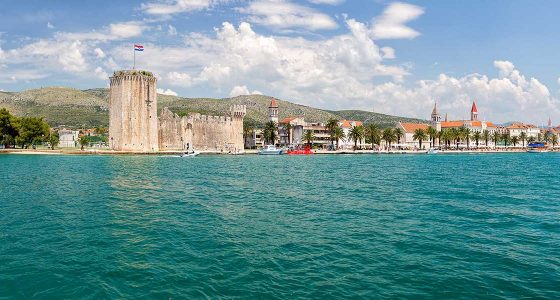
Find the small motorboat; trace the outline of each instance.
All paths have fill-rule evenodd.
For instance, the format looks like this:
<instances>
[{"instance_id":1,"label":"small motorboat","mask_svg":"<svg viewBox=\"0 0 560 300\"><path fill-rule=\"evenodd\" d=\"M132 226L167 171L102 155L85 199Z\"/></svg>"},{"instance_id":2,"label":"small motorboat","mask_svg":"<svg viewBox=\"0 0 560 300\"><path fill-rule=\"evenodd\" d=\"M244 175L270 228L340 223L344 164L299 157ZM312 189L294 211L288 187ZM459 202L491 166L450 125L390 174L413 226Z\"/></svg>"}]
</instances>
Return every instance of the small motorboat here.
<instances>
[{"instance_id":1,"label":"small motorboat","mask_svg":"<svg viewBox=\"0 0 560 300\"><path fill-rule=\"evenodd\" d=\"M282 153L282 149L279 149L277 148L273 145L267 145L257 153L260 155L281 155Z\"/></svg>"},{"instance_id":2,"label":"small motorboat","mask_svg":"<svg viewBox=\"0 0 560 300\"><path fill-rule=\"evenodd\" d=\"M190 157L194 157L200 154L199 152L193 151L191 152L186 152L179 155L179 157L186 158Z\"/></svg>"},{"instance_id":3,"label":"small motorboat","mask_svg":"<svg viewBox=\"0 0 560 300\"><path fill-rule=\"evenodd\" d=\"M430 148L427 152L427 154L438 154L439 152L439 150L435 148Z\"/></svg>"},{"instance_id":4,"label":"small motorboat","mask_svg":"<svg viewBox=\"0 0 560 300\"><path fill-rule=\"evenodd\" d=\"M530 153L539 153L548 152L549 150L544 142L532 142L528 144L527 152Z\"/></svg>"},{"instance_id":5,"label":"small motorboat","mask_svg":"<svg viewBox=\"0 0 560 300\"><path fill-rule=\"evenodd\" d=\"M313 155L314 153L310 148L308 145L305 149L296 149L290 150L286 153L289 155Z\"/></svg>"}]
</instances>

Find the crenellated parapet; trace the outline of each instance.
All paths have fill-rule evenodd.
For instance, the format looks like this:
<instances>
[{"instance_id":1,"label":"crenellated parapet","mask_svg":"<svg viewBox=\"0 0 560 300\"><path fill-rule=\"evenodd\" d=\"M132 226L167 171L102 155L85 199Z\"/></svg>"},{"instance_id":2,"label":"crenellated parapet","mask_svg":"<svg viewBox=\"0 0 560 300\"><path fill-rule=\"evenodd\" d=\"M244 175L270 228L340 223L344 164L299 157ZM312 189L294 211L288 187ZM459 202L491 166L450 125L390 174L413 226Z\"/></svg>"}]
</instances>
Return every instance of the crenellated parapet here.
<instances>
[{"instance_id":1,"label":"crenellated parapet","mask_svg":"<svg viewBox=\"0 0 560 300\"><path fill-rule=\"evenodd\" d=\"M234 105L230 107L230 115L235 119L243 119L246 114L246 106L244 105Z\"/></svg>"}]
</instances>

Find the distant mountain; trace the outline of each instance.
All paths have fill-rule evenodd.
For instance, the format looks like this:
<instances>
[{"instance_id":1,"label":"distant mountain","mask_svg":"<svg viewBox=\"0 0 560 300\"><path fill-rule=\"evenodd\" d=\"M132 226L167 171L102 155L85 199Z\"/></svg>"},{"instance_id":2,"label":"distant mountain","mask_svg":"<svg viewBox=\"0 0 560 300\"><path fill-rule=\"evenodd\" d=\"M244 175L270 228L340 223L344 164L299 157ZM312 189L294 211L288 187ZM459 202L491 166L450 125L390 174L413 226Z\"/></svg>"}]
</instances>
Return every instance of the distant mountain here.
<instances>
[{"instance_id":1,"label":"distant mountain","mask_svg":"<svg viewBox=\"0 0 560 300\"><path fill-rule=\"evenodd\" d=\"M21 116L42 116L53 126L85 127L108 126L108 89L103 88L83 90L61 87L48 87L20 92L0 92L0 108L6 108L16 115ZM194 112L210 115L222 115L229 111L229 107L234 104L242 104L247 106L247 118L261 124L266 123L268 116L268 106L272 97L261 95L248 95L222 99L204 98L185 98L158 94L158 111L168 106L174 113L183 114ZM329 118L358 120L368 123L374 122L383 127L394 126L398 121L415 123L424 122L424 120L394 116L357 110L329 111L292 103L287 101L277 100L281 119L289 116L302 115L309 122L326 122Z\"/></svg>"}]
</instances>

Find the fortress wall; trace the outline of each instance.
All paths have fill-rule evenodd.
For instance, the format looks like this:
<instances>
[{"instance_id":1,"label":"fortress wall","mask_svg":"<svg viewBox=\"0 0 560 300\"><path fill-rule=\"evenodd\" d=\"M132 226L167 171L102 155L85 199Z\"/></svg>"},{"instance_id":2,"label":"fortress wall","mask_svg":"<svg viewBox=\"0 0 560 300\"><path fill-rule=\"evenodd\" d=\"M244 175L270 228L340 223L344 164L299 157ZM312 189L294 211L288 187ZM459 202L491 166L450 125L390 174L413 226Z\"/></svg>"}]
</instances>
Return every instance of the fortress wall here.
<instances>
[{"instance_id":1,"label":"fortress wall","mask_svg":"<svg viewBox=\"0 0 560 300\"><path fill-rule=\"evenodd\" d=\"M109 132L111 149L119 151L142 151L146 152L157 151L159 146L158 133L157 106L156 79L155 77L140 75L125 74L121 75L116 75L110 78L110 125Z\"/></svg>"},{"instance_id":2,"label":"fortress wall","mask_svg":"<svg viewBox=\"0 0 560 300\"><path fill-rule=\"evenodd\" d=\"M165 107L160 117L160 150L183 150L187 148L187 145L196 150L201 151L236 152L243 150L243 120L245 113L245 106L234 106L232 109L232 116L213 116L201 115L196 113L181 118L174 114Z\"/></svg>"}]
</instances>

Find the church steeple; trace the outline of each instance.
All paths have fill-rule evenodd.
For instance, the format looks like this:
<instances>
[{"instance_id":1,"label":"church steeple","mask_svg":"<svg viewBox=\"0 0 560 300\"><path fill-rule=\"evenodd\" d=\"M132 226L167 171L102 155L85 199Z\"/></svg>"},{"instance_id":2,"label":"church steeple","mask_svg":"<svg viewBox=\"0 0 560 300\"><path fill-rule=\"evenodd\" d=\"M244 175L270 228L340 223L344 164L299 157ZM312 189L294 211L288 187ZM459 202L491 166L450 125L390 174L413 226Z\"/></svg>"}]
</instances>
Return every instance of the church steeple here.
<instances>
[{"instance_id":1,"label":"church steeple","mask_svg":"<svg viewBox=\"0 0 560 300\"><path fill-rule=\"evenodd\" d=\"M272 99L268 108L269 114L269 121L274 121L272 122L278 123L279 119L279 111L277 103L275 98L272 98Z\"/></svg>"},{"instance_id":2,"label":"church steeple","mask_svg":"<svg viewBox=\"0 0 560 300\"><path fill-rule=\"evenodd\" d=\"M475 121L478 120L478 112L477 107L475 102L474 100L472 105L471 112L471 121Z\"/></svg>"},{"instance_id":3,"label":"church steeple","mask_svg":"<svg viewBox=\"0 0 560 300\"><path fill-rule=\"evenodd\" d=\"M434 105L434 107L431 116L431 118L432 124L430 125L438 131L441 131L441 117L437 109L437 101Z\"/></svg>"}]
</instances>

